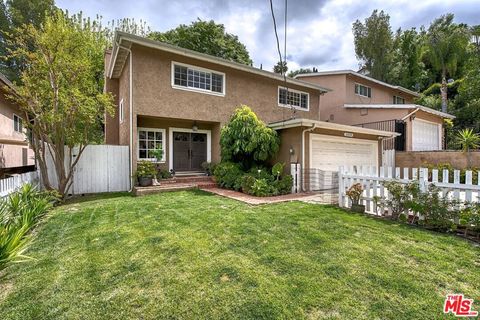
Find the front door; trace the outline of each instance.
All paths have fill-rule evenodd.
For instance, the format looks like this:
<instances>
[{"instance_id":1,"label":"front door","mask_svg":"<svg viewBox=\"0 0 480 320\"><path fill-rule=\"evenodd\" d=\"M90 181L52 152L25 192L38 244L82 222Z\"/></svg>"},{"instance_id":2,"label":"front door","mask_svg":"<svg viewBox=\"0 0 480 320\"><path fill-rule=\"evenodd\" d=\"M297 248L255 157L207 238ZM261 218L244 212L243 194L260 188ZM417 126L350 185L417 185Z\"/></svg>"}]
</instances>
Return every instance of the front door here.
<instances>
[{"instance_id":1,"label":"front door","mask_svg":"<svg viewBox=\"0 0 480 320\"><path fill-rule=\"evenodd\" d=\"M202 170L201 164L207 160L207 135L203 133L190 132L173 132L173 169L176 171L198 171Z\"/></svg>"}]
</instances>

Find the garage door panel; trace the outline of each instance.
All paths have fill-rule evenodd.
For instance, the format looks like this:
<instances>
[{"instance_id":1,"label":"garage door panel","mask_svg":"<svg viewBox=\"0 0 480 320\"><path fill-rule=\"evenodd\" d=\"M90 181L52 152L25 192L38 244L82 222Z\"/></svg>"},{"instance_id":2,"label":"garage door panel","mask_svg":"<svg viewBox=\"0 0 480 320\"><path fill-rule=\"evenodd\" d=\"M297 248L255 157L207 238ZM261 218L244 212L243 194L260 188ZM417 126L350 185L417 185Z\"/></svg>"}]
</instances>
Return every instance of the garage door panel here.
<instances>
[{"instance_id":1,"label":"garage door panel","mask_svg":"<svg viewBox=\"0 0 480 320\"><path fill-rule=\"evenodd\" d=\"M378 156L378 143L374 141L356 139L339 137L334 137L322 135L312 135L311 140L311 167L328 171L338 171L339 166L363 165L372 166L377 166Z\"/></svg>"},{"instance_id":2,"label":"garage door panel","mask_svg":"<svg viewBox=\"0 0 480 320\"><path fill-rule=\"evenodd\" d=\"M420 120L421 119L416 119L412 121L412 147L413 151L419 151L440 150L440 135L439 124Z\"/></svg>"}]
</instances>

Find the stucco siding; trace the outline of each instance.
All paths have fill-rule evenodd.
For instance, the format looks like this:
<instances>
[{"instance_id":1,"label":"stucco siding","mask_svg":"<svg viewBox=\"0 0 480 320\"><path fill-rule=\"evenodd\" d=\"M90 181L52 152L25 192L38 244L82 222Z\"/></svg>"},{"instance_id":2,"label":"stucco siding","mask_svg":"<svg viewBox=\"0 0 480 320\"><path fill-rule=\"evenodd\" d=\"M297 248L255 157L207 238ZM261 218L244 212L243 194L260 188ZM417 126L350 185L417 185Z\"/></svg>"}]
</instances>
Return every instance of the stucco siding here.
<instances>
[{"instance_id":1,"label":"stucco siding","mask_svg":"<svg viewBox=\"0 0 480 320\"><path fill-rule=\"evenodd\" d=\"M14 131L13 118L14 114L22 118L24 118L18 107L8 101L3 90L0 90L0 168L9 168L34 165L34 151L28 146L26 134ZM2 82L0 86L4 86Z\"/></svg>"},{"instance_id":2,"label":"stucco siding","mask_svg":"<svg viewBox=\"0 0 480 320\"><path fill-rule=\"evenodd\" d=\"M218 122L223 123L227 122L235 108L243 104L250 106L260 119L266 122L271 122L291 118L293 114L292 109L279 107L277 102L278 86L283 86L283 82L263 77L246 72L233 69L144 47L133 46L134 102L135 112L139 115ZM171 73L172 61L183 63L225 73L225 97L171 88ZM319 120L319 92L312 89L308 89L296 86L289 86L290 88L308 92L310 96L310 108L308 112L300 110L295 111L296 117ZM125 80L121 79L120 84Z\"/></svg>"}]
</instances>

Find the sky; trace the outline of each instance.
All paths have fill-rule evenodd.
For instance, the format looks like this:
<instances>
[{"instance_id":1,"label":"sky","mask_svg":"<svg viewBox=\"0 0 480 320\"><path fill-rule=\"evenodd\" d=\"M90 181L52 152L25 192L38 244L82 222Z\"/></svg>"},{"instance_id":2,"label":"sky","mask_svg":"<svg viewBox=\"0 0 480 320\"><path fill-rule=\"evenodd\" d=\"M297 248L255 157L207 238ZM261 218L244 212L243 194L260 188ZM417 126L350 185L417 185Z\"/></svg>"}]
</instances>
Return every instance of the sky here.
<instances>
[{"instance_id":1,"label":"sky","mask_svg":"<svg viewBox=\"0 0 480 320\"><path fill-rule=\"evenodd\" d=\"M480 0L402 0L390 1L386 0L376 1L326 0L289 0L287 8L287 59L289 70L294 70L300 67L315 67L319 70L358 69L358 62L355 56L352 29L352 23L358 19L362 21L370 15L374 9L383 10L390 15L390 21L393 32L399 28L406 29L423 25L428 26L432 20L446 13L455 13L455 21L473 25L480 24ZM85 15L93 17L100 15L105 23L114 19L133 18L137 21L143 20L154 31L166 31L182 24L188 24L198 18L224 24L227 32L237 35L240 41L245 44L256 67L262 65L264 69L271 69L279 59L273 26L269 0L184 0L180 1L144 0L56 0L57 6L72 13L82 11ZM273 0L274 9L283 55L284 35L284 18L285 0Z\"/></svg>"}]
</instances>

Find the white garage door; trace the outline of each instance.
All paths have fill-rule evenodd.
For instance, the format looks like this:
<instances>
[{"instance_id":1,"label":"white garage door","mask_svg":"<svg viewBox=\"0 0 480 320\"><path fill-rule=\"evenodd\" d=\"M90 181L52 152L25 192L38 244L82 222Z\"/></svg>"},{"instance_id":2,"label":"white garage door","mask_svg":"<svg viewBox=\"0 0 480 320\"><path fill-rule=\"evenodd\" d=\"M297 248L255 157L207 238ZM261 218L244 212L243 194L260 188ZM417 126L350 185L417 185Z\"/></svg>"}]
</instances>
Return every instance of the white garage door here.
<instances>
[{"instance_id":1,"label":"white garage door","mask_svg":"<svg viewBox=\"0 0 480 320\"><path fill-rule=\"evenodd\" d=\"M425 121L417 119L412 121L412 150L414 151L441 150L440 139L440 133L441 127L439 124Z\"/></svg>"},{"instance_id":2,"label":"white garage door","mask_svg":"<svg viewBox=\"0 0 480 320\"><path fill-rule=\"evenodd\" d=\"M310 136L310 163L312 168L329 171L338 171L339 166L363 165L378 166L378 142L376 141L339 137L335 137L326 135L312 134Z\"/></svg>"}]
</instances>

